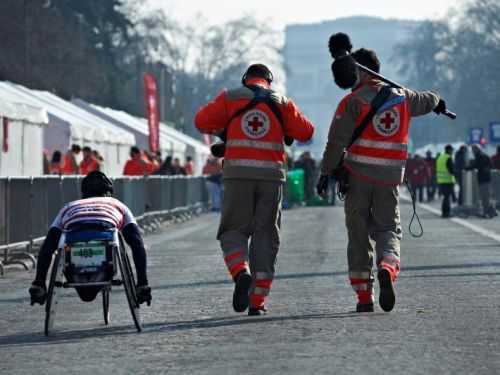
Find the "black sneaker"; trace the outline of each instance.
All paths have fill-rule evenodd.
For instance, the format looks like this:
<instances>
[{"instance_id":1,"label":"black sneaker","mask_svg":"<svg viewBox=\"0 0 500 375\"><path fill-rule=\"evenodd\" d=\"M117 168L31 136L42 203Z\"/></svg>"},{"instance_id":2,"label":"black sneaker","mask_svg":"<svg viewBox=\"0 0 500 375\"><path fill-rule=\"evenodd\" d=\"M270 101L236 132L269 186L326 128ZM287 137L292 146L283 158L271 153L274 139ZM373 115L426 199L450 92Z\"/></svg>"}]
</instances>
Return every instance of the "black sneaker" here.
<instances>
[{"instance_id":1,"label":"black sneaker","mask_svg":"<svg viewBox=\"0 0 500 375\"><path fill-rule=\"evenodd\" d=\"M233 308L235 312L244 312L248 308L249 304L249 292L252 282L252 278L250 274L245 271L241 271L238 275L235 280L235 286L233 294Z\"/></svg>"},{"instance_id":2,"label":"black sneaker","mask_svg":"<svg viewBox=\"0 0 500 375\"><path fill-rule=\"evenodd\" d=\"M268 310L263 307L259 308L254 308L250 307L248 311L248 316L257 316L266 315Z\"/></svg>"},{"instance_id":3,"label":"black sneaker","mask_svg":"<svg viewBox=\"0 0 500 375\"><path fill-rule=\"evenodd\" d=\"M393 284L390 273L388 270L382 268L378 273L377 277L378 277L380 289L379 302L380 306L383 310L387 312L391 311L394 307L396 298Z\"/></svg>"},{"instance_id":4,"label":"black sneaker","mask_svg":"<svg viewBox=\"0 0 500 375\"><path fill-rule=\"evenodd\" d=\"M47 298L47 294L46 287L33 283L31 287L29 288L29 292L31 299L31 306L32 306L36 303L43 305L45 302Z\"/></svg>"},{"instance_id":5,"label":"black sneaker","mask_svg":"<svg viewBox=\"0 0 500 375\"><path fill-rule=\"evenodd\" d=\"M136 290L137 298L137 302L140 304L147 303L147 306L150 306L152 298L151 293L151 289L150 287L146 285L141 285L143 286L137 286Z\"/></svg>"},{"instance_id":6,"label":"black sneaker","mask_svg":"<svg viewBox=\"0 0 500 375\"><path fill-rule=\"evenodd\" d=\"M369 312L374 312L374 305L373 303L369 303L365 304L357 303L356 308L356 312L360 313Z\"/></svg>"}]
</instances>

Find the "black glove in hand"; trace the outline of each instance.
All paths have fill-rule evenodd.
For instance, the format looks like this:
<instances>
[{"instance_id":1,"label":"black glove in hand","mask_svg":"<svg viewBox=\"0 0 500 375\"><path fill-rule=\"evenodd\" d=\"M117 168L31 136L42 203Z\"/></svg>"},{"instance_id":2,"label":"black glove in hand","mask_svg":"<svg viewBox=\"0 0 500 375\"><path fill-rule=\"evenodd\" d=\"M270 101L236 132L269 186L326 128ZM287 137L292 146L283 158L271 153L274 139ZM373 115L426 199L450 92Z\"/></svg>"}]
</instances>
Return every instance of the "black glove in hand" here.
<instances>
[{"instance_id":1,"label":"black glove in hand","mask_svg":"<svg viewBox=\"0 0 500 375\"><path fill-rule=\"evenodd\" d=\"M433 111L437 114L444 114L446 111L447 110L446 103L443 99L439 99L439 101L437 105Z\"/></svg>"},{"instance_id":2,"label":"black glove in hand","mask_svg":"<svg viewBox=\"0 0 500 375\"><path fill-rule=\"evenodd\" d=\"M223 142L218 142L220 143L216 143L212 144L210 148L211 152L212 155L217 158L223 158L225 154L225 143Z\"/></svg>"},{"instance_id":3,"label":"black glove in hand","mask_svg":"<svg viewBox=\"0 0 500 375\"><path fill-rule=\"evenodd\" d=\"M330 177L327 175L321 175L316 186L316 190L318 195L324 198L325 197L326 197L328 192L328 188Z\"/></svg>"},{"instance_id":4,"label":"black glove in hand","mask_svg":"<svg viewBox=\"0 0 500 375\"><path fill-rule=\"evenodd\" d=\"M293 144L294 140L294 139L288 136L284 136L284 142L287 146L291 146Z\"/></svg>"}]
</instances>

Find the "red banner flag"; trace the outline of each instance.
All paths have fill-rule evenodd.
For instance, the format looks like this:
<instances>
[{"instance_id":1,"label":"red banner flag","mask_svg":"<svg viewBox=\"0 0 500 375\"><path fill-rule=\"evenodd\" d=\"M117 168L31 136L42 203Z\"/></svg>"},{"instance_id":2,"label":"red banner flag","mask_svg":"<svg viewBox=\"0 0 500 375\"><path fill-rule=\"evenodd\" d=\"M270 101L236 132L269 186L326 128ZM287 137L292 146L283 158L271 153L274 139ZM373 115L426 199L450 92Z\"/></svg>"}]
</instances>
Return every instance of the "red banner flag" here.
<instances>
[{"instance_id":1,"label":"red banner flag","mask_svg":"<svg viewBox=\"0 0 500 375\"><path fill-rule=\"evenodd\" d=\"M7 153L9 148L8 141L8 129L9 123L7 118L5 116L3 119L3 141L2 148L3 152Z\"/></svg>"},{"instance_id":2,"label":"red banner flag","mask_svg":"<svg viewBox=\"0 0 500 375\"><path fill-rule=\"evenodd\" d=\"M145 98L146 111L148 120L149 130L149 146L151 152L155 152L159 150L160 141L159 126L159 117L158 94L156 82L154 76L147 72L144 76Z\"/></svg>"}]
</instances>

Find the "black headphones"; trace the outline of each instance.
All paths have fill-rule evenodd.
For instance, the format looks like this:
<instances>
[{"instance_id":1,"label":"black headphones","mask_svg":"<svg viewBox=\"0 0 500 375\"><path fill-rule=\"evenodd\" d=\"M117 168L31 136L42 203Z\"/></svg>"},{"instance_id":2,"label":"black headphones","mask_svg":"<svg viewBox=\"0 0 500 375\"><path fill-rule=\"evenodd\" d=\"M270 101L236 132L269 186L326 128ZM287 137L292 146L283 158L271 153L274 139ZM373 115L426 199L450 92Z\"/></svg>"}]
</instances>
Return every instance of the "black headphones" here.
<instances>
[{"instance_id":1,"label":"black headphones","mask_svg":"<svg viewBox=\"0 0 500 375\"><path fill-rule=\"evenodd\" d=\"M245 87L245 82L248 77L248 76L252 76L261 77L267 81L270 85L273 82L274 78L272 73L268 67L263 64L254 64L250 66L249 67L242 77L242 83Z\"/></svg>"}]
</instances>

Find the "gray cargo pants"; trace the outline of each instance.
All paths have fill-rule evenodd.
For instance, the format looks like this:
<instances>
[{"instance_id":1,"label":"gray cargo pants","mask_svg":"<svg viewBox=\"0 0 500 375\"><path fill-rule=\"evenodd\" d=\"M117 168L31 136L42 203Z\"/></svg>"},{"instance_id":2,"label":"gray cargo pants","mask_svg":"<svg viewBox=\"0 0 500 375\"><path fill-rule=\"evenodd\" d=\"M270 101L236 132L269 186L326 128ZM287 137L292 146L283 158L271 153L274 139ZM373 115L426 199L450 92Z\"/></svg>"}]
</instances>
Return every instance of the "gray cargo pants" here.
<instances>
[{"instance_id":1,"label":"gray cargo pants","mask_svg":"<svg viewBox=\"0 0 500 375\"><path fill-rule=\"evenodd\" d=\"M254 280L250 298L250 307L263 307L266 297L269 293L274 276L276 259L280 243L281 206L283 183L279 182L261 180L241 179L225 179L224 184L224 194L221 220L217 237L221 244L225 262L228 269L233 278L241 271L249 268Z\"/></svg>"},{"instance_id":2,"label":"gray cargo pants","mask_svg":"<svg viewBox=\"0 0 500 375\"><path fill-rule=\"evenodd\" d=\"M395 278L399 272L400 244L402 237L399 206L399 186L386 186L369 182L350 175L349 180L349 189L345 201L345 207L346 225L348 233L348 246L347 251L350 282L360 298L366 300L372 293L373 276L372 274L374 250L371 240L375 242L376 263L380 268L381 264L391 269L391 274Z\"/></svg>"}]
</instances>

